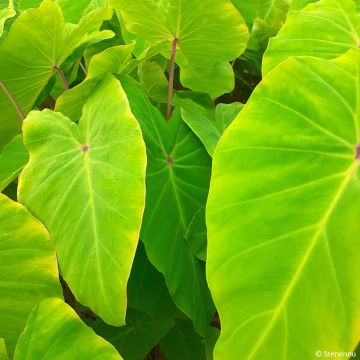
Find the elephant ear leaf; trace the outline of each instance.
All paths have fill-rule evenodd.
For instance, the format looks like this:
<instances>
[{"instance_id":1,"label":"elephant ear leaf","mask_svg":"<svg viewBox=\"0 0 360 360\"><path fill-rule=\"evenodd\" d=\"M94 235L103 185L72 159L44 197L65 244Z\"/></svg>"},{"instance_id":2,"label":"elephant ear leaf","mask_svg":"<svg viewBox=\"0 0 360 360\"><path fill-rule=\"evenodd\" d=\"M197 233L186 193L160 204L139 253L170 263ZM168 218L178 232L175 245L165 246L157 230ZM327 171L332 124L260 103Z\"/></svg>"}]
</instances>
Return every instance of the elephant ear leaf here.
<instances>
[{"instance_id":1,"label":"elephant ear leaf","mask_svg":"<svg viewBox=\"0 0 360 360\"><path fill-rule=\"evenodd\" d=\"M120 13L126 29L133 34L145 36L152 45L163 43L162 49L169 57L172 43L176 38L178 55L186 62L200 63L216 63L235 59L245 50L248 37L248 29L241 15L229 0L205 0L201 1L185 0L168 0L166 8L154 0L147 1L139 0L112 0L112 4ZM220 41L227 46L219 46Z\"/></svg>"},{"instance_id":2,"label":"elephant ear leaf","mask_svg":"<svg viewBox=\"0 0 360 360\"><path fill-rule=\"evenodd\" d=\"M301 10L290 12L286 21L283 27L275 38L270 39L269 45L264 55L263 64L263 74L266 74L283 61L291 56L312 56L327 59L333 59L342 55L350 49L359 47L360 43L360 15L356 13L355 3L351 0L320 0L319 2L309 5Z\"/></svg>"},{"instance_id":3,"label":"elephant ear leaf","mask_svg":"<svg viewBox=\"0 0 360 360\"><path fill-rule=\"evenodd\" d=\"M21 205L0 194L0 262L1 266L0 277L0 338L4 339L10 358L13 356L15 345L21 332L32 309L37 303L47 297L61 297L61 288L58 279L57 263L54 249L48 233L43 225L37 220ZM3 360L1 348L0 342L0 359Z\"/></svg>"},{"instance_id":4,"label":"elephant ear leaf","mask_svg":"<svg viewBox=\"0 0 360 360\"><path fill-rule=\"evenodd\" d=\"M46 226L55 242L61 271L75 296L81 303L89 307L105 321L111 325L120 326L125 323L126 297L126 287L138 240L145 199L145 183L146 153L139 126L132 114L125 94L117 80L108 74L99 82L85 104L82 117L77 125L61 114L48 110L31 112L23 124L24 143L30 155L30 161L23 171L19 181L19 200L27 206ZM111 93L111 97L103 96Z\"/></svg>"},{"instance_id":5,"label":"elephant ear leaf","mask_svg":"<svg viewBox=\"0 0 360 360\"><path fill-rule=\"evenodd\" d=\"M80 24L67 27L64 21L61 9L55 1L44 0L38 8L26 10L16 19L4 41L0 45L0 116L2 120L0 124L0 150L15 135L21 130L21 120L33 107L37 99L52 77L56 75L64 61L81 45L87 42L94 33L98 35L97 31L104 20L111 17L111 11L96 11L88 15ZM18 109L16 110L11 101L11 96L17 103ZM110 35L105 30L105 35Z\"/></svg>"},{"instance_id":6,"label":"elephant ear leaf","mask_svg":"<svg viewBox=\"0 0 360 360\"><path fill-rule=\"evenodd\" d=\"M2 36L4 29L4 25L6 20L15 16L16 14L16 12L13 5L13 1L11 0L9 0L9 4L7 7L0 9L0 37Z\"/></svg>"},{"instance_id":7,"label":"elephant ear leaf","mask_svg":"<svg viewBox=\"0 0 360 360\"><path fill-rule=\"evenodd\" d=\"M115 360L120 360L122 359L114 347L96 334L78 318L74 310L60 299L49 298L41 302L31 313L28 320L27 325L18 342L15 353L14 360L24 360L22 359L35 360L49 359L56 360L70 359L79 360L83 359L90 360L94 359Z\"/></svg>"},{"instance_id":8,"label":"elephant ear leaf","mask_svg":"<svg viewBox=\"0 0 360 360\"><path fill-rule=\"evenodd\" d=\"M213 174L207 208L208 243L207 272L210 288L221 319L222 329L215 353L217 359L312 359L317 349L333 349L337 351L353 351L358 342L360 315L359 267L360 197L360 50L352 50L336 60L317 59L312 57L290 58L273 70L256 89L251 98L221 139L214 156Z\"/></svg>"}]
</instances>

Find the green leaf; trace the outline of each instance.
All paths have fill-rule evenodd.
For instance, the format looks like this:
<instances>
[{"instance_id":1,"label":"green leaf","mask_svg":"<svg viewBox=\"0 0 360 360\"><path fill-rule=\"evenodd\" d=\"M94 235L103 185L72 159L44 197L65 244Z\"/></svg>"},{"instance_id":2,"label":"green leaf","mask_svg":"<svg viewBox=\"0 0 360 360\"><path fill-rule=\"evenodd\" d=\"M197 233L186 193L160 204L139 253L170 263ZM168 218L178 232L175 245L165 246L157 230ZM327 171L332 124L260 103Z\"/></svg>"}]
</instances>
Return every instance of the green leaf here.
<instances>
[{"instance_id":1,"label":"green leaf","mask_svg":"<svg viewBox=\"0 0 360 360\"><path fill-rule=\"evenodd\" d=\"M90 360L94 359L115 360L120 360L122 359L113 346L97 335L87 326L80 320L74 310L61 300L52 298L43 301L31 312L25 329L21 336L17 345L14 360L40 360L45 359L60 360Z\"/></svg>"},{"instance_id":2,"label":"green leaf","mask_svg":"<svg viewBox=\"0 0 360 360\"><path fill-rule=\"evenodd\" d=\"M89 307L106 322L116 326L124 324L126 305L126 287L138 240L145 197L145 177L146 155L140 129L130 110L126 97L118 81L109 75L99 82L84 106L83 113L78 126L61 114L47 110L31 112L24 123L23 130L25 146L29 152L30 160L20 176L18 193L20 201L25 204L46 226L55 242L61 271L78 301ZM109 98L103 94L113 94Z\"/></svg>"},{"instance_id":3,"label":"green leaf","mask_svg":"<svg viewBox=\"0 0 360 360\"><path fill-rule=\"evenodd\" d=\"M0 338L0 360L8 360L8 356L6 348L4 339Z\"/></svg>"},{"instance_id":4,"label":"green leaf","mask_svg":"<svg viewBox=\"0 0 360 360\"><path fill-rule=\"evenodd\" d=\"M19 174L28 161L28 154L23 144L22 137L21 133L16 136L5 146L0 154L0 191L3 191Z\"/></svg>"},{"instance_id":5,"label":"green leaf","mask_svg":"<svg viewBox=\"0 0 360 360\"><path fill-rule=\"evenodd\" d=\"M112 327L103 323L102 321L96 320L92 327L97 334L113 344L125 360L143 360L153 347L157 345L162 338L170 331L174 324L174 320L170 319L156 319L139 310L128 308L126 320L126 326L120 328Z\"/></svg>"},{"instance_id":6,"label":"green leaf","mask_svg":"<svg viewBox=\"0 0 360 360\"><path fill-rule=\"evenodd\" d=\"M182 67L180 77L183 86L192 90L209 94L212 99L214 99L226 93L230 93L234 90L235 82L234 72L230 63L226 62L222 62L217 64L212 64L209 66L186 64L188 65Z\"/></svg>"},{"instance_id":7,"label":"green leaf","mask_svg":"<svg viewBox=\"0 0 360 360\"><path fill-rule=\"evenodd\" d=\"M111 11L105 11L101 10L93 12L84 17L79 25L65 26L60 7L54 1L44 0L39 8L26 10L14 22L8 35L0 45L0 79L10 91L25 115L31 110L36 100L50 80L56 74L56 66L61 67L62 63L80 46L94 40L94 36L103 40L103 35L99 38L100 33L96 31L104 20L111 17ZM0 117L3 119L0 124L0 150L15 135L21 130L21 122L19 116L11 102L4 92L0 89ZM107 31L104 35L109 36Z\"/></svg>"},{"instance_id":8,"label":"green leaf","mask_svg":"<svg viewBox=\"0 0 360 360\"><path fill-rule=\"evenodd\" d=\"M148 95L152 100L165 103L167 102L168 88L168 81L161 66L156 62L147 62L140 65L138 69L139 78L142 86L146 91Z\"/></svg>"},{"instance_id":9,"label":"green leaf","mask_svg":"<svg viewBox=\"0 0 360 360\"><path fill-rule=\"evenodd\" d=\"M38 302L47 297L61 297L61 289L58 280L58 273L55 252L48 234L44 226L38 221L21 205L9 199L4 195L0 193L0 262L1 266L0 277L0 338L4 339L11 359L12 357L16 342L25 324L31 310Z\"/></svg>"},{"instance_id":10,"label":"green leaf","mask_svg":"<svg viewBox=\"0 0 360 360\"><path fill-rule=\"evenodd\" d=\"M333 59L343 54L351 48L358 48L360 41L360 15L356 14L355 3L351 0L322 0L316 3L308 5L305 9L298 11L291 11L285 24L276 37L270 40L268 48L265 53L263 63L263 74L266 74L275 67L290 56L303 56L307 55L327 59Z\"/></svg>"},{"instance_id":11,"label":"green leaf","mask_svg":"<svg viewBox=\"0 0 360 360\"><path fill-rule=\"evenodd\" d=\"M360 274L359 234L360 202L360 129L360 50L353 50L334 61L312 58L291 58L273 70L256 89L248 103L222 137L214 157L213 175L207 208L208 241L207 270L209 284L220 315L222 329L220 339L215 349L215 359L313 359L316 349L333 349L330 351L352 351L358 342L360 314L360 290L358 285Z\"/></svg>"},{"instance_id":12,"label":"green leaf","mask_svg":"<svg viewBox=\"0 0 360 360\"><path fill-rule=\"evenodd\" d=\"M161 340L160 345L162 350L166 356L168 360L208 360L206 349L206 340L197 334L194 330L193 325L190 321L178 319L176 324L174 327L165 338Z\"/></svg>"},{"instance_id":13,"label":"green leaf","mask_svg":"<svg viewBox=\"0 0 360 360\"><path fill-rule=\"evenodd\" d=\"M177 49L178 55L185 62L201 65L205 63L211 64L226 61L230 61L238 57L245 49L248 38L248 31L243 19L231 2L227 0L205 0L201 1L185 0L168 0L161 3L154 0L147 1L139 0L112 0L112 4L120 13L127 31L137 35L144 35L151 44L162 44L162 51L169 58L173 40L178 39ZM219 44L226 44L226 46L219 46Z\"/></svg>"},{"instance_id":14,"label":"green leaf","mask_svg":"<svg viewBox=\"0 0 360 360\"><path fill-rule=\"evenodd\" d=\"M206 260L207 235L205 219L205 207L197 211L193 217L190 223L186 233L184 236L192 252L196 257L205 262Z\"/></svg>"},{"instance_id":15,"label":"green leaf","mask_svg":"<svg viewBox=\"0 0 360 360\"><path fill-rule=\"evenodd\" d=\"M219 129L221 133L223 133L236 117L244 106L244 104L238 102L234 102L230 104L220 103L216 106L215 111L215 120L217 124L217 128Z\"/></svg>"},{"instance_id":16,"label":"green leaf","mask_svg":"<svg viewBox=\"0 0 360 360\"><path fill-rule=\"evenodd\" d=\"M183 237L195 212L204 205L207 197L211 166L211 160L201 143L186 125L182 121L177 111L168 123L157 109L151 104L147 97L133 81L122 78L121 82L127 94L132 111L140 124L147 149L148 156L146 205L141 233L141 238L145 244L147 254L150 260L160 272L164 274L167 285L176 305L194 321L196 330L202 333L212 317L214 310L210 294L206 283L203 263L193 255Z\"/></svg>"},{"instance_id":17,"label":"green leaf","mask_svg":"<svg viewBox=\"0 0 360 360\"><path fill-rule=\"evenodd\" d=\"M16 14L16 12L13 6L13 1L11 0L9 0L8 5L7 7L0 9L0 39L2 35L4 30L4 25L6 20L15 16Z\"/></svg>"},{"instance_id":18,"label":"green leaf","mask_svg":"<svg viewBox=\"0 0 360 360\"><path fill-rule=\"evenodd\" d=\"M143 243L140 241L137 249L128 284L128 306L145 312L153 318L162 319L166 319L173 318L177 310L170 296L163 276L151 263L147 257Z\"/></svg>"},{"instance_id":19,"label":"green leaf","mask_svg":"<svg viewBox=\"0 0 360 360\"><path fill-rule=\"evenodd\" d=\"M122 72L126 67L131 59L131 52L133 48L133 45L122 45L120 46L115 46L107 49L102 52L97 54L92 57L88 68L86 79L77 86L63 93L57 100L55 110L62 113L68 117L75 121L81 117L83 105L92 93L100 80L107 72L118 74Z\"/></svg>"},{"instance_id":20,"label":"green leaf","mask_svg":"<svg viewBox=\"0 0 360 360\"><path fill-rule=\"evenodd\" d=\"M184 121L198 137L204 145L210 156L212 156L214 152L221 135L219 130L216 125L214 108L211 101L208 97L196 94L181 93L177 93L173 103L180 105L182 118Z\"/></svg>"}]
</instances>

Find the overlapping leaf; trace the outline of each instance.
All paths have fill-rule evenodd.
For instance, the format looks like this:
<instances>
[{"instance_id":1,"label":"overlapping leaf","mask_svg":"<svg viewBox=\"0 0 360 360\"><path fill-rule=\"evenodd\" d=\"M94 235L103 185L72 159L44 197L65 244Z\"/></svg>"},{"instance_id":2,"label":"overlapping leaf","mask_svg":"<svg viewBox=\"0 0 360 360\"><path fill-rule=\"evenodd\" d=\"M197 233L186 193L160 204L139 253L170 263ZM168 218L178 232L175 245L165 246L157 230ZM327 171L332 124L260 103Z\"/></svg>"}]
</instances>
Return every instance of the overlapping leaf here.
<instances>
[{"instance_id":1,"label":"overlapping leaf","mask_svg":"<svg viewBox=\"0 0 360 360\"><path fill-rule=\"evenodd\" d=\"M198 331L202 333L211 319L214 311L204 274L204 267L200 260L194 256L183 237L195 212L204 205L207 197L210 174L210 158L201 143L176 113L170 122L166 122L162 115L149 101L146 96L134 82L123 78L121 81L128 96L132 111L140 124L146 145L148 157L146 206L141 234L141 238L144 242L150 260L160 272L164 274L167 286L177 306L193 320Z\"/></svg>"},{"instance_id":2,"label":"overlapping leaf","mask_svg":"<svg viewBox=\"0 0 360 360\"><path fill-rule=\"evenodd\" d=\"M343 54L351 48L358 48L360 44L360 15L356 13L355 3L351 0L321 0L298 11L292 11L289 15L285 24L277 36L269 41L269 45L264 55L263 70L264 75L290 56L312 56L327 59L333 59Z\"/></svg>"},{"instance_id":3,"label":"overlapping leaf","mask_svg":"<svg viewBox=\"0 0 360 360\"><path fill-rule=\"evenodd\" d=\"M352 351L358 342L360 314L359 266L360 202L360 129L360 50L354 50L334 61L311 58L291 58L276 68L264 79L238 117L225 133L215 153L212 181L207 209L208 243L207 271L209 284L221 318L222 332L215 353L215 359L312 359L317 349L331 349L335 351Z\"/></svg>"},{"instance_id":4,"label":"overlapping leaf","mask_svg":"<svg viewBox=\"0 0 360 360\"><path fill-rule=\"evenodd\" d=\"M32 109L37 98L61 65L79 46L95 39L97 41L113 35L112 31L97 32L102 22L111 16L111 11L98 10L83 18L79 25L65 26L61 9L54 1L44 0L38 9L29 9L25 11L17 18L5 40L0 44L0 79L12 95L25 115ZM0 116L2 120L0 124L0 149L16 134L20 131L21 121L14 107L5 92L0 90Z\"/></svg>"},{"instance_id":5,"label":"overlapping leaf","mask_svg":"<svg viewBox=\"0 0 360 360\"><path fill-rule=\"evenodd\" d=\"M25 122L23 127L24 143L30 155L30 161L23 171L19 181L19 200L27 205L35 215L44 222L56 244L60 268L65 279L79 301L89 307L109 324L117 326L124 324L126 305L126 287L137 244L145 198L145 175L146 155L140 129L130 110L126 97L118 81L109 75L99 82L84 106L82 118L77 126L61 114L47 110L40 112L31 112ZM103 96L111 93L111 97Z\"/></svg>"},{"instance_id":6,"label":"overlapping leaf","mask_svg":"<svg viewBox=\"0 0 360 360\"><path fill-rule=\"evenodd\" d=\"M4 29L4 25L6 20L15 16L16 14L16 12L13 5L13 1L11 0L9 0L8 6L0 9L0 37L2 36Z\"/></svg>"},{"instance_id":7,"label":"overlapping leaf","mask_svg":"<svg viewBox=\"0 0 360 360\"><path fill-rule=\"evenodd\" d=\"M38 221L21 205L10 200L4 195L0 193L0 311L0 338L4 339L8 354L12 357L17 340L24 327L30 312L37 303L47 297L61 297L61 289L58 279L57 264L54 247L44 226Z\"/></svg>"},{"instance_id":8,"label":"overlapping leaf","mask_svg":"<svg viewBox=\"0 0 360 360\"><path fill-rule=\"evenodd\" d=\"M51 298L43 301L32 311L29 318L25 329L21 336L17 345L14 360L43 360L47 359L58 360L90 360L94 359L111 360L120 360L122 359L113 346L97 335L79 319L74 310L62 301L58 299Z\"/></svg>"}]
</instances>

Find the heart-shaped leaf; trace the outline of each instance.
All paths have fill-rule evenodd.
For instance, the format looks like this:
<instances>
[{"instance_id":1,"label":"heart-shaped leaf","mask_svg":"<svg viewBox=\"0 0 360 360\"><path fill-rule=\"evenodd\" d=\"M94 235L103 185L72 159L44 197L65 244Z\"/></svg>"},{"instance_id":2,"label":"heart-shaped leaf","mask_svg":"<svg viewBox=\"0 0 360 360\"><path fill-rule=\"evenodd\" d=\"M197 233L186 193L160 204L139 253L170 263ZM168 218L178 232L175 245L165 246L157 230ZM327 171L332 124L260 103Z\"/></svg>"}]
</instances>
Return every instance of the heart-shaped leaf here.
<instances>
[{"instance_id":1,"label":"heart-shaped leaf","mask_svg":"<svg viewBox=\"0 0 360 360\"><path fill-rule=\"evenodd\" d=\"M206 202L211 168L211 160L202 144L186 125L182 121L177 110L170 122L166 122L158 109L151 105L147 97L135 83L129 79L122 78L121 81L127 94L132 111L140 124L146 145L148 157L146 206L141 233L141 238L145 244L147 254L150 260L160 272L164 274L167 285L176 305L193 320L197 331L204 332L213 315L214 309L204 274L204 264L194 256L183 237L193 216Z\"/></svg>"},{"instance_id":2,"label":"heart-shaped leaf","mask_svg":"<svg viewBox=\"0 0 360 360\"><path fill-rule=\"evenodd\" d=\"M360 45L360 15L356 13L355 4L352 0L322 0L316 3L308 5L305 9L297 11L290 12L286 22L276 37L270 40L269 45L264 55L263 66L263 74L266 74L275 67L290 56L303 56L307 55L327 59L333 59L343 54L351 48L358 48Z\"/></svg>"},{"instance_id":3,"label":"heart-shaped leaf","mask_svg":"<svg viewBox=\"0 0 360 360\"><path fill-rule=\"evenodd\" d=\"M215 359L313 359L316 350L353 351L358 342L360 318L360 254L359 247L360 225L360 50L354 50L334 61L312 58L291 58L272 71L257 88L249 101L221 139L214 156L213 174L207 208L208 243L207 266L208 281L221 319L221 335L215 351Z\"/></svg>"},{"instance_id":4,"label":"heart-shaped leaf","mask_svg":"<svg viewBox=\"0 0 360 360\"><path fill-rule=\"evenodd\" d=\"M0 295L0 338L4 339L8 351L11 358L18 338L25 325L27 319L31 310L38 302L47 297L61 297L61 288L58 279L57 264L54 247L44 226L37 220L21 205L9 199L4 195L0 194Z\"/></svg>"},{"instance_id":5,"label":"heart-shaped leaf","mask_svg":"<svg viewBox=\"0 0 360 360\"><path fill-rule=\"evenodd\" d=\"M62 274L76 297L81 303L89 307L109 324L117 326L124 324L126 305L126 287L138 240L145 198L145 177L146 153L139 126L130 111L126 96L117 80L108 75L98 84L84 106L82 117L78 126L59 113L47 110L30 113L23 125L24 144L30 154L30 161L23 171L19 181L19 199L40 219L44 222L56 244L57 253ZM112 94L104 98L103 94Z\"/></svg>"},{"instance_id":6,"label":"heart-shaped leaf","mask_svg":"<svg viewBox=\"0 0 360 360\"><path fill-rule=\"evenodd\" d=\"M90 360L94 359L115 360L120 360L122 359L113 346L97 335L79 319L76 313L65 303L58 299L51 298L43 301L31 312L25 329L21 336L17 345L14 360L43 360L47 359L56 360Z\"/></svg>"}]
</instances>

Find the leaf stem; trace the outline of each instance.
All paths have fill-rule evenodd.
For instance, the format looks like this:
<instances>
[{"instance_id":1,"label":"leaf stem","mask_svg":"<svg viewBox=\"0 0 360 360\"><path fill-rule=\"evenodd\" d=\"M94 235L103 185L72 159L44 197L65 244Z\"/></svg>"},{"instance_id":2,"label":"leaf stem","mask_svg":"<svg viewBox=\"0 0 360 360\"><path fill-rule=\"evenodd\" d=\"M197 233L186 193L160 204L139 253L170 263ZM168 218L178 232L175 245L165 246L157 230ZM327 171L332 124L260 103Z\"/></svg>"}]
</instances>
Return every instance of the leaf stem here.
<instances>
[{"instance_id":1,"label":"leaf stem","mask_svg":"<svg viewBox=\"0 0 360 360\"><path fill-rule=\"evenodd\" d=\"M64 91L69 90L69 86L65 76L63 72L58 65L55 64L53 67L53 71L54 69L58 74L59 75L64 87Z\"/></svg>"},{"instance_id":2,"label":"leaf stem","mask_svg":"<svg viewBox=\"0 0 360 360\"><path fill-rule=\"evenodd\" d=\"M1 79L0 81L0 85L4 92L5 93L15 109L21 120L22 122L25 118L24 114L23 112L13 95L8 88Z\"/></svg>"},{"instance_id":3,"label":"leaf stem","mask_svg":"<svg viewBox=\"0 0 360 360\"><path fill-rule=\"evenodd\" d=\"M175 59L176 55L176 51L178 39L174 38L172 45L171 58L170 62L169 75L168 92L167 111L167 121L169 121L171 117L172 109L173 88L174 82Z\"/></svg>"}]
</instances>

